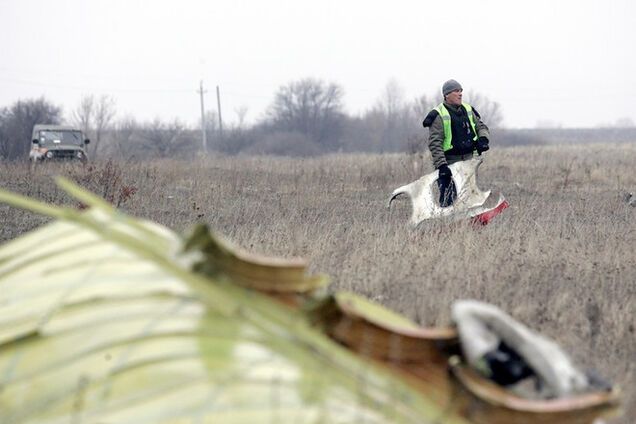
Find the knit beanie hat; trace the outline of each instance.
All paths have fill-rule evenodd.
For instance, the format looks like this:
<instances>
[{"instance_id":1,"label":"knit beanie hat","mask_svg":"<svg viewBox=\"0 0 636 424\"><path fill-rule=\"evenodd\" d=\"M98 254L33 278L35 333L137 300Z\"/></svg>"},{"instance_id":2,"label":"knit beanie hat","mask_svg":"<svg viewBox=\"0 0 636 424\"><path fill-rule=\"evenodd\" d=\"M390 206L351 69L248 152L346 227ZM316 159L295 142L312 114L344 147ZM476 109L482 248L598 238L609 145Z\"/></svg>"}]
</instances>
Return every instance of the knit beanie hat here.
<instances>
[{"instance_id":1,"label":"knit beanie hat","mask_svg":"<svg viewBox=\"0 0 636 424\"><path fill-rule=\"evenodd\" d=\"M445 96L453 91L460 89L462 89L462 87L456 80L452 79L450 79L443 84L442 91L443 95Z\"/></svg>"}]
</instances>

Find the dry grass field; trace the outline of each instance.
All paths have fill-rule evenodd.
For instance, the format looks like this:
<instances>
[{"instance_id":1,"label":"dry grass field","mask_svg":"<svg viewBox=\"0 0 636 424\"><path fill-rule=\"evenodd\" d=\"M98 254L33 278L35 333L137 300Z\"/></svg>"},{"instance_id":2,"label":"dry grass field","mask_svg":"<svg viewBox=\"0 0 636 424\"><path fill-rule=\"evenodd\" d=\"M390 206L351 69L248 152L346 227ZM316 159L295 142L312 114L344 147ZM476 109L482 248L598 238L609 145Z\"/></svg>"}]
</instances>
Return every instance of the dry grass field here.
<instances>
[{"instance_id":1,"label":"dry grass field","mask_svg":"<svg viewBox=\"0 0 636 424\"><path fill-rule=\"evenodd\" d=\"M386 206L391 190L433 170L428 159L405 155L336 155L303 160L265 157L213 158L191 162L161 161L143 163L52 164L31 169L28 164L0 164L0 184L5 188L57 204L68 201L52 182L51 175L65 174L98 194L103 195L129 213L155 221L182 232L200 220L244 248L269 255L300 256L310 259L312 271L331 274L334 288L355 291L391 307L427 326L449 322L450 306L454 299L473 298L491 302L563 345L583 367L592 367L622 386L625 392L625 422L636 422L636 209L625 202L625 193L636 190L636 143L615 145L559 146L496 149L487 153L479 175L480 188L501 190L512 205L486 227L474 228L464 223L441 221L428 222L415 229L409 227L410 204L406 199L395 202L389 211ZM0 240L8 240L43 223L45 219L1 205L0 210Z\"/></svg>"}]
</instances>

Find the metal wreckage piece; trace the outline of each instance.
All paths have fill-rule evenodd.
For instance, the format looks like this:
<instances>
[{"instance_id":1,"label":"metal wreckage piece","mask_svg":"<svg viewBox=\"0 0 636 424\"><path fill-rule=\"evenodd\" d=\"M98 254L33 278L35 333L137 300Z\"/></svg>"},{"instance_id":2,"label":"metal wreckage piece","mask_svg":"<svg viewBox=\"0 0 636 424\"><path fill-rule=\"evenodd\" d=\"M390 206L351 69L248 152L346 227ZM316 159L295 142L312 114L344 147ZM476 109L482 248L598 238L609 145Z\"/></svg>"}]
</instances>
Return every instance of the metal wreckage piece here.
<instances>
[{"instance_id":1,"label":"metal wreckage piece","mask_svg":"<svg viewBox=\"0 0 636 424\"><path fill-rule=\"evenodd\" d=\"M457 162L449 166L451 170L457 192L457 196L453 204L447 207L441 207L436 199L435 191L437 187L438 172L434 171L409 184L399 187L393 191L388 203L389 209L394 199L403 194L407 195L411 199L412 211L410 222L415 227L425 220L437 218L471 219L473 223L485 225L493 218L510 205L500 192L494 206L485 205L492 195L491 190L483 191L477 186L477 171L483 160L479 158L474 158L470 160Z\"/></svg>"}]
</instances>

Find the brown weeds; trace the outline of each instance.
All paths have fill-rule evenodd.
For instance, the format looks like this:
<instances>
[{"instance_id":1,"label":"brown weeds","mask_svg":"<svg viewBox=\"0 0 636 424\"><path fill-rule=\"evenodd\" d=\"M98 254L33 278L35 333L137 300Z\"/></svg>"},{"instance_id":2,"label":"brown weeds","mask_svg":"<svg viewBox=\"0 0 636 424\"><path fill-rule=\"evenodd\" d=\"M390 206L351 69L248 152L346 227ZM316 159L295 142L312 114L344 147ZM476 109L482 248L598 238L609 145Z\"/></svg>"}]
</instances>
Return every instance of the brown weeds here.
<instances>
[{"instance_id":1,"label":"brown weeds","mask_svg":"<svg viewBox=\"0 0 636 424\"><path fill-rule=\"evenodd\" d=\"M425 167L413 166L414 158L406 154L380 155L334 155L311 159L256 157L213 158L192 162L163 161L138 164L96 163L87 168L63 167L30 170L28 164L8 164L0 170L2 186L49 202L62 203L70 201L49 180L54 173L67 175L131 213L182 231L201 220L245 248L270 255L302 256L311 260L312 270L331 274L334 288L351 290L368 296L429 326L448 323L451 302L461 298L475 298L496 304L530 326L559 341L583 367L593 367L625 388L626 422L636 417L636 336L634 332L636 312L636 209L623 202L622 193L636 191L636 144L615 145L557 146L496 149L487 153L480 171L479 186L503 192L511 206L486 227L474 229L469 223L426 222L414 230L406 225L411 211L408 200L396 201L390 210L386 207L391 190L433 170L429 160ZM0 205L1 239L6 240L40 224L44 220Z\"/></svg>"}]
</instances>

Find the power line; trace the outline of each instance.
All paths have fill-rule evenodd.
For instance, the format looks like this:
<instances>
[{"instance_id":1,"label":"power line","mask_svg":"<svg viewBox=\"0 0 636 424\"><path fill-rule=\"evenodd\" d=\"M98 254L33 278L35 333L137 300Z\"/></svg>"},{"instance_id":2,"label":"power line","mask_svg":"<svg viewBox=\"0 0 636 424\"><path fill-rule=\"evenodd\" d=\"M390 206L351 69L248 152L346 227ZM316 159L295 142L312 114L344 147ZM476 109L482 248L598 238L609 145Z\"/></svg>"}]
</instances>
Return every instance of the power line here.
<instances>
[{"instance_id":1,"label":"power line","mask_svg":"<svg viewBox=\"0 0 636 424\"><path fill-rule=\"evenodd\" d=\"M171 93L180 92L184 93L191 92L191 89L183 89L179 88L171 89L150 88L146 89L142 88L112 88L80 86L62 84L48 83L2 77L0 77L0 81L8 82L18 84L42 87L47 87L63 89L68 89L82 91L94 91L117 92L139 92L143 93L146 92L150 93L155 92L164 92Z\"/></svg>"}]
</instances>

